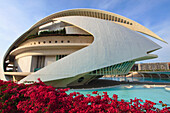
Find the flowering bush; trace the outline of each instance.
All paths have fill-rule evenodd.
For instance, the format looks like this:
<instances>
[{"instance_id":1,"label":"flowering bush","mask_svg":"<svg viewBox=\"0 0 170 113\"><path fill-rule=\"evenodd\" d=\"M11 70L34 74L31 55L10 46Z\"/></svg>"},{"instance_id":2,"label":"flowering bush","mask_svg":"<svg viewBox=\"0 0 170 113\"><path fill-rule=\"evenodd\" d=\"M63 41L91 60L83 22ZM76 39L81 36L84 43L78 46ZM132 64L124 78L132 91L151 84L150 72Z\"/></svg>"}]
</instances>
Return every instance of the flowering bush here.
<instances>
[{"instance_id":1,"label":"flowering bush","mask_svg":"<svg viewBox=\"0 0 170 113\"><path fill-rule=\"evenodd\" d=\"M160 103L165 107L161 109L159 109L154 107L155 103L148 100L146 100L142 105L143 100L135 98L133 101L131 98L130 102L126 102L122 99L121 101L118 101L118 96L114 94L112 98L108 96L107 92L103 92L103 95L99 95L97 91L91 92L97 96L92 96L89 94L86 95L86 97L78 92L74 92L69 94L65 93L70 89L57 89L57 91L54 87L45 85L42 81L38 80L40 82L29 85L19 84L14 83L10 81L4 81L0 80L0 112L3 113L24 113L22 112L31 113L84 113L94 113L98 112L103 113L107 112L110 113L133 113L131 112L140 113L146 112L149 113L166 113L170 112L170 107L169 107L161 101L158 103Z\"/></svg>"}]
</instances>

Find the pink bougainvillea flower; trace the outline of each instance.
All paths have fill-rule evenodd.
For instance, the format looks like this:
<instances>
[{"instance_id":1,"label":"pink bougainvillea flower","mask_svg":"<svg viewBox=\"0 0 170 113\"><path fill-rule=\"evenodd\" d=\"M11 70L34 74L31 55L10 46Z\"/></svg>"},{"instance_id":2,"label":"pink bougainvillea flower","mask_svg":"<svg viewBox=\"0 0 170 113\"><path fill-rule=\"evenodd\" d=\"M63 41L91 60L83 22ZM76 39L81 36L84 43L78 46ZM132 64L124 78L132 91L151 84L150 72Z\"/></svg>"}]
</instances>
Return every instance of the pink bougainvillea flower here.
<instances>
[{"instance_id":1,"label":"pink bougainvillea flower","mask_svg":"<svg viewBox=\"0 0 170 113\"><path fill-rule=\"evenodd\" d=\"M30 84L31 85L17 84L10 81L4 81L0 80L0 113L38 113L72 113L124 113L145 113L143 112L150 113L170 113L170 107L167 107L167 104L165 104L161 101L158 102L162 104L163 108L159 109L154 107L155 103L146 99L144 103L143 100L137 98L133 99L132 100L131 98L129 102L127 102L122 99L118 102L118 95L114 94L112 99L111 99L107 93L108 92L103 92L103 95L99 93L97 92L99 91L93 91L92 94L97 94L96 96L92 96L89 94L85 95L88 97L86 97L78 92L75 92L68 94L65 92L69 90L68 88L64 89L57 89L51 86L48 86L43 83L39 78L39 82L38 83Z\"/></svg>"},{"instance_id":2,"label":"pink bougainvillea flower","mask_svg":"<svg viewBox=\"0 0 170 113\"><path fill-rule=\"evenodd\" d=\"M97 94L98 91L93 91L92 94Z\"/></svg>"},{"instance_id":3,"label":"pink bougainvillea flower","mask_svg":"<svg viewBox=\"0 0 170 113\"><path fill-rule=\"evenodd\" d=\"M161 101L159 101L159 103L164 103Z\"/></svg>"}]
</instances>

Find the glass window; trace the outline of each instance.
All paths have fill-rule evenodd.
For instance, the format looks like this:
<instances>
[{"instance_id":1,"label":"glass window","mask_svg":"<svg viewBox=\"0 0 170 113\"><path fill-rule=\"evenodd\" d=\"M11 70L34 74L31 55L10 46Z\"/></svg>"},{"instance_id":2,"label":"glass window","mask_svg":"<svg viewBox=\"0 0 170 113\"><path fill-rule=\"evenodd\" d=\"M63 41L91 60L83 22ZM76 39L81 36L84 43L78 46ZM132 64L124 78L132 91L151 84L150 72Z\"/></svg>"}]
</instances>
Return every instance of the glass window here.
<instances>
[{"instance_id":1,"label":"glass window","mask_svg":"<svg viewBox=\"0 0 170 113\"><path fill-rule=\"evenodd\" d=\"M57 54L56 57L56 61L59 60L59 56Z\"/></svg>"},{"instance_id":2,"label":"glass window","mask_svg":"<svg viewBox=\"0 0 170 113\"><path fill-rule=\"evenodd\" d=\"M43 68L45 63L45 56L37 56L37 64L36 68Z\"/></svg>"},{"instance_id":3,"label":"glass window","mask_svg":"<svg viewBox=\"0 0 170 113\"><path fill-rule=\"evenodd\" d=\"M120 22L120 18L118 18L118 22Z\"/></svg>"}]
</instances>

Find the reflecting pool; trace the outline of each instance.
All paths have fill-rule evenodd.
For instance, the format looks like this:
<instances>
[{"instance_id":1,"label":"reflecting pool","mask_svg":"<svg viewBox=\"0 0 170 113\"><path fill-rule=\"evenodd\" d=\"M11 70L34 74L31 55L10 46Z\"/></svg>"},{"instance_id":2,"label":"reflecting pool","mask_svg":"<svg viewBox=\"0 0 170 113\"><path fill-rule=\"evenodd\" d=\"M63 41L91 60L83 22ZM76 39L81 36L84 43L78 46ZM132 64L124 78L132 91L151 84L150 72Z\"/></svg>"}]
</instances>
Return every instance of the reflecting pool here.
<instances>
[{"instance_id":1,"label":"reflecting pool","mask_svg":"<svg viewBox=\"0 0 170 113\"><path fill-rule=\"evenodd\" d=\"M68 91L68 93L75 92L73 91L79 92L85 95L88 94L92 94L93 91L98 91L100 95L101 94L105 91L107 91L109 96L112 97L113 94L117 94L119 98L120 99L124 99L125 101L129 101L130 99L134 99L135 97L139 98L143 100L149 100L155 102L157 104L156 107L161 108L161 104L159 104L159 101L163 101L163 103L166 103L169 107L170 105L170 91L165 90L165 87L156 87L156 86L151 88L147 88L143 86L145 85L118 85L120 86L116 86L104 88L87 89L74 89L74 90L72 89Z\"/></svg>"}]
</instances>

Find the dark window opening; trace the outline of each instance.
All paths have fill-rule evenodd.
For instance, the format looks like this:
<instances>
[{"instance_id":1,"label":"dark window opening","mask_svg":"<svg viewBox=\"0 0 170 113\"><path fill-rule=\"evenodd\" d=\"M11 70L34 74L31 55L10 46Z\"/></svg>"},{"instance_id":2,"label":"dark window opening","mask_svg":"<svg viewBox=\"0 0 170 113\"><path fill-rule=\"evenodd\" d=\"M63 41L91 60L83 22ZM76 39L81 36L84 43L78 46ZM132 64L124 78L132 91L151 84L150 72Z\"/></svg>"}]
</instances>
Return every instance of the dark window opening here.
<instances>
[{"instance_id":1,"label":"dark window opening","mask_svg":"<svg viewBox=\"0 0 170 113\"><path fill-rule=\"evenodd\" d=\"M40 44L40 42L37 43Z\"/></svg>"},{"instance_id":2,"label":"dark window opening","mask_svg":"<svg viewBox=\"0 0 170 113\"><path fill-rule=\"evenodd\" d=\"M117 21L117 17L115 17L115 21Z\"/></svg>"},{"instance_id":3,"label":"dark window opening","mask_svg":"<svg viewBox=\"0 0 170 113\"><path fill-rule=\"evenodd\" d=\"M112 20L114 21L114 16L112 16Z\"/></svg>"},{"instance_id":4,"label":"dark window opening","mask_svg":"<svg viewBox=\"0 0 170 113\"><path fill-rule=\"evenodd\" d=\"M51 43L51 41L48 42Z\"/></svg>"},{"instance_id":5,"label":"dark window opening","mask_svg":"<svg viewBox=\"0 0 170 113\"><path fill-rule=\"evenodd\" d=\"M106 20L108 20L108 15L106 15Z\"/></svg>"},{"instance_id":6,"label":"dark window opening","mask_svg":"<svg viewBox=\"0 0 170 113\"><path fill-rule=\"evenodd\" d=\"M68 55L56 55L56 61L65 57L66 56Z\"/></svg>"},{"instance_id":7,"label":"dark window opening","mask_svg":"<svg viewBox=\"0 0 170 113\"><path fill-rule=\"evenodd\" d=\"M34 72L39 70L40 69L44 67L45 63L45 56L37 56L37 60L36 67L34 70Z\"/></svg>"},{"instance_id":8,"label":"dark window opening","mask_svg":"<svg viewBox=\"0 0 170 113\"><path fill-rule=\"evenodd\" d=\"M103 18L105 19L105 14L103 14Z\"/></svg>"},{"instance_id":9,"label":"dark window opening","mask_svg":"<svg viewBox=\"0 0 170 113\"><path fill-rule=\"evenodd\" d=\"M123 19L121 19L121 23L123 23Z\"/></svg>"},{"instance_id":10,"label":"dark window opening","mask_svg":"<svg viewBox=\"0 0 170 113\"><path fill-rule=\"evenodd\" d=\"M69 39L67 42L70 43Z\"/></svg>"},{"instance_id":11,"label":"dark window opening","mask_svg":"<svg viewBox=\"0 0 170 113\"><path fill-rule=\"evenodd\" d=\"M111 20L111 15L109 15L109 20Z\"/></svg>"},{"instance_id":12,"label":"dark window opening","mask_svg":"<svg viewBox=\"0 0 170 113\"><path fill-rule=\"evenodd\" d=\"M65 42L63 41L62 39L61 43Z\"/></svg>"},{"instance_id":13,"label":"dark window opening","mask_svg":"<svg viewBox=\"0 0 170 113\"><path fill-rule=\"evenodd\" d=\"M118 18L118 22L120 22L120 18Z\"/></svg>"},{"instance_id":14,"label":"dark window opening","mask_svg":"<svg viewBox=\"0 0 170 113\"><path fill-rule=\"evenodd\" d=\"M47 42L43 41L44 44Z\"/></svg>"},{"instance_id":15,"label":"dark window opening","mask_svg":"<svg viewBox=\"0 0 170 113\"><path fill-rule=\"evenodd\" d=\"M54 42L57 43L57 41Z\"/></svg>"}]
</instances>

